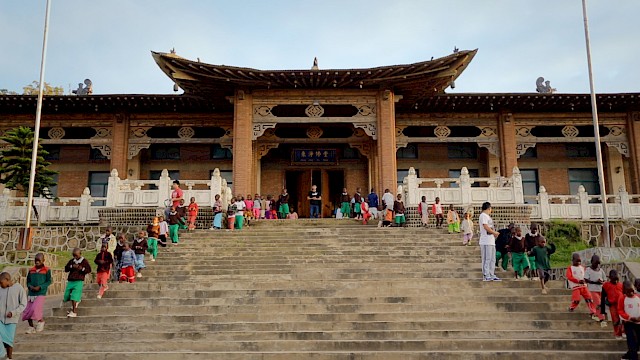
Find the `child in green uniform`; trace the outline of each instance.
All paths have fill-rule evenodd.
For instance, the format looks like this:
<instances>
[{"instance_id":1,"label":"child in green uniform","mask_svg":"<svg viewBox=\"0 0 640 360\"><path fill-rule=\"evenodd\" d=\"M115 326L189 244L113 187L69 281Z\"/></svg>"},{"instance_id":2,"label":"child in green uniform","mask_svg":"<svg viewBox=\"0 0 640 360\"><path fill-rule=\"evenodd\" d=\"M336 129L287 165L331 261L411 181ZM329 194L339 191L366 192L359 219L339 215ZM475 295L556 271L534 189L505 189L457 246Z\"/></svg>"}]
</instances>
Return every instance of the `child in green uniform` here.
<instances>
[{"instance_id":1,"label":"child in green uniform","mask_svg":"<svg viewBox=\"0 0 640 360\"><path fill-rule=\"evenodd\" d=\"M551 269L550 264L550 255L554 253L557 247L551 242L547 247L545 238L541 236L537 244L528 254L528 255L533 257L535 260L537 268L538 276L540 280L542 294L547 294L547 290L546 283L550 278L549 270Z\"/></svg>"},{"instance_id":2,"label":"child in green uniform","mask_svg":"<svg viewBox=\"0 0 640 360\"><path fill-rule=\"evenodd\" d=\"M72 309L67 314L67 316L73 318L77 317L77 308L82 298L82 294L84 281L86 275L91 273L91 268L89 262L83 257L79 248L74 248L72 252L73 258L65 265L65 272L69 272L66 288L63 297L63 302L71 301L72 305Z\"/></svg>"},{"instance_id":3,"label":"child in green uniform","mask_svg":"<svg viewBox=\"0 0 640 360\"><path fill-rule=\"evenodd\" d=\"M29 327L26 333L31 334L43 331L45 323L43 317L43 308L48 288L52 283L52 277L51 270L45 266L44 254L38 253L35 257L34 262L35 266L29 270L27 277L28 299L27 305L25 310L22 314L22 320L29 322ZM36 324L34 327L34 320Z\"/></svg>"},{"instance_id":4,"label":"child in green uniform","mask_svg":"<svg viewBox=\"0 0 640 360\"><path fill-rule=\"evenodd\" d=\"M511 253L512 260L512 264L515 274L516 280L528 280L527 276L524 274L529 267L528 257L526 253L525 239L522 236L522 232L520 227L516 227L514 236L512 236L509 245L509 250Z\"/></svg>"}]
</instances>

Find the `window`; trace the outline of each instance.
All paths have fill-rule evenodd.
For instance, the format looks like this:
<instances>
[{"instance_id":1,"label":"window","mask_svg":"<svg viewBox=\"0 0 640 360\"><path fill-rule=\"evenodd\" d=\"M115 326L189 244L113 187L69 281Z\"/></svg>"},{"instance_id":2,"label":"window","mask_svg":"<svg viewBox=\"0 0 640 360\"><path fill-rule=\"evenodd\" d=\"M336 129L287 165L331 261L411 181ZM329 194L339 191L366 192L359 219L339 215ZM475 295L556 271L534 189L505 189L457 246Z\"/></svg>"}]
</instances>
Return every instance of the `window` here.
<instances>
[{"instance_id":1,"label":"window","mask_svg":"<svg viewBox=\"0 0 640 360\"><path fill-rule=\"evenodd\" d=\"M530 147L526 149L525 153L524 153L519 157L524 158L537 158L537 151L536 147Z\"/></svg>"},{"instance_id":2,"label":"window","mask_svg":"<svg viewBox=\"0 0 640 360\"><path fill-rule=\"evenodd\" d=\"M359 159L360 157L360 153L357 149L349 147L345 147L343 151L343 159Z\"/></svg>"},{"instance_id":3,"label":"window","mask_svg":"<svg viewBox=\"0 0 640 360\"><path fill-rule=\"evenodd\" d=\"M473 144L448 144L448 159L477 159L478 155L477 146L474 142Z\"/></svg>"},{"instance_id":4,"label":"window","mask_svg":"<svg viewBox=\"0 0 640 360\"><path fill-rule=\"evenodd\" d=\"M149 180L159 180L161 176L162 171L160 170L151 170L149 173ZM171 180L179 180L179 170L168 170L168 174ZM149 185L149 190L156 190L157 186L153 185Z\"/></svg>"},{"instance_id":5,"label":"window","mask_svg":"<svg viewBox=\"0 0 640 360\"><path fill-rule=\"evenodd\" d=\"M180 160L180 149L179 145L163 144L152 144L150 147L151 160Z\"/></svg>"},{"instance_id":6,"label":"window","mask_svg":"<svg viewBox=\"0 0 640 360\"><path fill-rule=\"evenodd\" d=\"M57 174L52 175L54 186L52 186L49 188L49 192L52 198L56 198L58 195L58 187L59 173Z\"/></svg>"},{"instance_id":7,"label":"window","mask_svg":"<svg viewBox=\"0 0 640 360\"><path fill-rule=\"evenodd\" d=\"M409 172L409 169L398 169L397 172L397 184L399 185L403 185L404 178L408 176ZM416 175L418 178L419 176L419 169L415 169Z\"/></svg>"},{"instance_id":8,"label":"window","mask_svg":"<svg viewBox=\"0 0 640 360\"><path fill-rule=\"evenodd\" d=\"M416 145L414 144L410 144L403 148L399 148L397 151L396 156L399 159L417 159L418 157L418 150Z\"/></svg>"},{"instance_id":9,"label":"window","mask_svg":"<svg viewBox=\"0 0 640 360\"><path fill-rule=\"evenodd\" d=\"M108 158L102 154L102 153L99 149L95 148L91 148L90 151L90 160L108 160Z\"/></svg>"},{"instance_id":10,"label":"window","mask_svg":"<svg viewBox=\"0 0 640 360\"><path fill-rule=\"evenodd\" d=\"M232 159L232 152L231 150L227 148L223 148L218 144L214 144L211 148L211 159Z\"/></svg>"},{"instance_id":11,"label":"window","mask_svg":"<svg viewBox=\"0 0 640 360\"><path fill-rule=\"evenodd\" d=\"M93 197L107 197L108 181L110 174L109 172L89 172L89 180L88 185L90 192ZM94 206L104 206L106 201L95 201L91 204Z\"/></svg>"},{"instance_id":12,"label":"window","mask_svg":"<svg viewBox=\"0 0 640 360\"><path fill-rule=\"evenodd\" d=\"M223 179L226 180L228 186L231 187L231 186L233 182L233 174L232 170L220 170L220 174Z\"/></svg>"},{"instance_id":13,"label":"window","mask_svg":"<svg viewBox=\"0 0 640 360\"><path fill-rule=\"evenodd\" d=\"M46 155L44 155L44 159L48 161L56 160L60 160L60 155L61 147L58 145L43 145L43 149L49 153Z\"/></svg>"},{"instance_id":14,"label":"window","mask_svg":"<svg viewBox=\"0 0 640 360\"><path fill-rule=\"evenodd\" d=\"M572 143L570 144L566 144L566 156L570 158L591 158L596 157L596 153L595 144L587 143Z\"/></svg>"},{"instance_id":15,"label":"window","mask_svg":"<svg viewBox=\"0 0 640 360\"><path fill-rule=\"evenodd\" d=\"M573 196L578 193L578 186L583 185L586 191L590 195L596 195L600 194L599 179L597 169L591 168L584 169L568 169L569 183L570 192Z\"/></svg>"},{"instance_id":16,"label":"window","mask_svg":"<svg viewBox=\"0 0 640 360\"><path fill-rule=\"evenodd\" d=\"M455 169L451 169L450 171L449 169L449 178L459 178L461 174L461 170L460 169L456 170ZM480 177L479 174L479 170L477 169L468 169L470 178L475 178ZM452 188L456 188L460 185L454 182L450 182L449 187ZM478 187L481 185L480 184L476 182L470 185L473 187Z\"/></svg>"},{"instance_id":17,"label":"window","mask_svg":"<svg viewBox=\"0 0 640 360\"><path fill-rule=\"evenodd\" d=\"M534 196L538 194L539 185L538 170L536 169L523 169L519 171L521 171L523 190L524 196ZM535 203L535 201L530 199L525 199L525 203Z\"/></svg>"}]
</instances>

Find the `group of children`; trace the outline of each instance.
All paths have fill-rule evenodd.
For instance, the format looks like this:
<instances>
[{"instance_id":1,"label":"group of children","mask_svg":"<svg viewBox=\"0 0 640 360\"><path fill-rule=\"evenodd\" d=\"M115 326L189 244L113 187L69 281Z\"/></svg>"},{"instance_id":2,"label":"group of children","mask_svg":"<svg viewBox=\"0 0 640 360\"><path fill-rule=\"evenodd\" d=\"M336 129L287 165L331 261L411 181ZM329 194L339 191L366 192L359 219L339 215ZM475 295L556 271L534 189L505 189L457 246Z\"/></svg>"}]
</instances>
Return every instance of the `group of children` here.
<instances>
[{"instance_id":1,"label":"group of children","mask_svg":"<svg viewBox=\"0 0 640 360\"><path fill-rule=\"evenodd\" d=\"M226 216L226 227L230 230L240 230L244 227L250 225L250 221L254 219L297 219L298 215L293 208L289 207L289 196L285 188L277 201L276 201L272 195L267 195L265 200L261 195L256 194L252 197L249 193L246 198L240 195L232 198L225 211L220 196L216 194L214 203L212 207L214 215L214 218L210 230L218 230L224 227L223 220Z\"/></svg>"}]
</instances>

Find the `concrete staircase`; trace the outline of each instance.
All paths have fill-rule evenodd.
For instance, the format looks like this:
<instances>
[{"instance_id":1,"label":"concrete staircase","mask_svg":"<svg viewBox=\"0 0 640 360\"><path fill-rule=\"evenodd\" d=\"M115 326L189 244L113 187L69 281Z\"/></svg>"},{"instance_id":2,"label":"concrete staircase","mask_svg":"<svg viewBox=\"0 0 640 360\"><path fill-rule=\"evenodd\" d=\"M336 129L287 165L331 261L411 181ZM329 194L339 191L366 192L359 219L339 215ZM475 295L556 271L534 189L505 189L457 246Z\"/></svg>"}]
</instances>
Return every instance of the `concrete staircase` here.
<instances>
[{"instance_id":1,"label":"concrete staircase","mask_svg":"<svg viewBox=\"0 0 640 360\"><path fill-rule=\"evenodd\" d=\"M438 229L379 228L359 225L348 221L301 222L275 221L240 231L199 231L183 235L180 246L162 249L157 262L149 262L143 278L134 284L113 284L102 300L95 299L96 285L86 288L77 319L67 319L65 308L55 309L43 333L34 335L17 334L16 359L74 360L115 359L407 359L567 359L571 358L614 359L625 350L625 343L614 339L610 328L602 329L589 318L583 305L574 313L567 313L570 293L552 281L550 295L542 296L535 282L506 281L486 283L481 281L478 246L462 247L459 235L451 236Z\"/></svg>"}]
</instances>

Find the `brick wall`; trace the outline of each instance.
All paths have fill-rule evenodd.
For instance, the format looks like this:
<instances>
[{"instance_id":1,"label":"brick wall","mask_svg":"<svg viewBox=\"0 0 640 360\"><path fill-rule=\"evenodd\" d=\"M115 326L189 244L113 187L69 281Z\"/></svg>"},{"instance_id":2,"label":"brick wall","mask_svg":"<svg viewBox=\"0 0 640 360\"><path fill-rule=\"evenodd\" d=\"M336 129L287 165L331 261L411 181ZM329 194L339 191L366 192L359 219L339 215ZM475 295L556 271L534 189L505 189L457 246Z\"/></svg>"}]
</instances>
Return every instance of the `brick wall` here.
<instances>
[{"instance_id":1,"label":"brick wall","mask_svg":"<svg viewBox=\"0 0 640 360\"><path fill-rule=\"evenodd\" d=\"M109 160L90 160L90 153L91 149L89 145L63 145L60 150L60 156L59 160L53 160L51 168L59 172L58 179L58 188L57 197L76 197L81 195L84 188L88 186L89 176L89 172L109 172ZM82 166L77 165L82 164Z\"/></svg>"}]
</instances>

